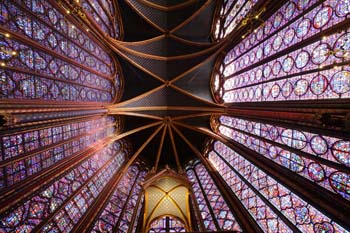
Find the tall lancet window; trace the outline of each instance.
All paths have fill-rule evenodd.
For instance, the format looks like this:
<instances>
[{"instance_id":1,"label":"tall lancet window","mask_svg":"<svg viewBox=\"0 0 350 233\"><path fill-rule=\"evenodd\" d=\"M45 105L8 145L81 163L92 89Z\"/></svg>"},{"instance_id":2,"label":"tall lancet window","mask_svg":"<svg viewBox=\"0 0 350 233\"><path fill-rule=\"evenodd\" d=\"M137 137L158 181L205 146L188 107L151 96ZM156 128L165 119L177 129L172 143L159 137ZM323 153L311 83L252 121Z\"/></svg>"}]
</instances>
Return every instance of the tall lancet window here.
<instances>
[{"instance_id":1,"label":"tall lancet window","mask_svg":"<svg viewBox=\"0 0 350 233\"><path fill-rule=\"evenodd\" d=\"M36 176L73 158L83 151L87 150L89 147L110 136L115 132L115 117L96 117L89 120L76 120L69 123L65 123L51 124L51 126L44 126L39 129L33 130L28 130L28 128L24 128L14 133L10 133L0 136L0 140L2 147L2 151L0 151L0 190L5 193L10 190L13 186L17 184L17 189L20 182Z\"/></svg>"},{"instance_id":2,"label":"tall lancet window","mask_svg":"<svg viewBox=\"0 0 350 233\"><path fill-rule=\"evenodd\" d=\"M209 159L253 218L265 232L299 231L304 232L347 232L344 228L348 227L338 215L314 201L312 197L319 195L326 196L336 200L336 204L347 206L350 199L349 153L350 143L347 136L308 125L302 120L295 125L291 124L290 120L299 121L295 118L283 119L275 123L267 115L275 110L271 107L279 105L284 113L283 118L299 111L295 108L301 104L316 106L314 112L318 113L327 108L326 103L344 103L350 98L350 70L348 65L350 58L350 37L348 17L350 12L350 2L341 0L337 1L328 0L324 1L309 0L305 1L292 0L286 2L260 25L256 24L255 28L242 36L240 41L227 50L226 54L218 59L212 75L212 92L216 101L227 106L244 107L243 103L248 103L250 109L237 114L232 112L234 116L224 115L216 115L211 120L213 131L232 143L233 149L217 141L209 146ZM305 195L301 188L302 184L310 186L309 194ZM259 116L253 114L252 108L261 112ZM331 122L324 127L338 127ZM314 124L324 123L323 118ZM286 110L290 104L292 110ZM251 204L254 198L256 206ZM270 213L263 217L262 213ZM295 187L292 182L298 183Z\"/></svg>"},{"instance_id":3,"label":"tall lancet window","mask_svg":"<svg viewBox=\"0 0 350 233\"><path fill-rule=\"evenodd\" d=\"M141 184L144 180L145 176L148 173L144 170L141 170L138 165L131 165L118 184L116 186L113 192L110 196L103 209L96 218L92 226L91 232L113 232L118 230L120 232L136 232L136 226L138 222L142 205L143 197L143 193L141 188Z\"/></svg>"},{"instance_id":4,"label":"tall lancet window","mask_svg":"<svg viewBox=\"0 0 350 233\"><path fill-rule=\"evenodd\" d=\"M82 7L84 12L88 15L89 19L93 20L103 32L108 34L110 36L116 38L120 38L121 34L121 25L119 22L119 13L116 6L115 2L110 0L81 0L74 3L75 4Z\"/></svg>"},{"instance_id":5,"label":"tall lancet window","mask_svg":"<svg viewBox=\"0 0 350 233\"><path fill-rule=\"evenodd\" d=\"M34 192L30 194L24 194L26 197L21 200L17 200L13 206L1 215L0 222L0 232L70 232L96 200L101 192L108 186L108 184L119 170L125 161L128 152L123 145L124 141L117 141L93 154L87 156L69 169L61 174L57 173L57 177L52 177L48 180Z\"/></svg>"},{"instance_id":6,"label":"tall lancet window","mask_svg":"<svg viewBox=\"0 0 350 233\"><path fill-rule=\"evenodd\" d=\"M115 59L107 48L95 39L72 17L61 7L49 1L41 0L31 1L0 1L0 23L2 31L0 35L0 58L1 62L0 77L0 99L9 101L30 103L35 99L37 104L52 103L63 103L80 104L88 102L92 105L115 102L120 94L121 83L120 76L120 69Z\"/></svg>"},{"instance_id":7,"label":"tall lancet window","mask_svg":"<svg viewBox=\"0 0 350 233\"><path fill-rule=\"evenodd\" d=\"M259 0L223 0L217 7L216 13L213 26L213 33L212 35L213 39L218 41L225 38L232 32L236 29L249 23L244 19L248 17L254 17L260 13L253 14L252 9Z\"/></svg>"},{"instance_id":8,"label":"tall lancet window","mask_svg":"<svg viewBox=\"0 0 350 233\"><path fill-rule=\"evenodd\" d=\"M280 126L226 116L218 116L213 119L214 130L238 143L243 145L256 152L257 154L266 158L313 182L327 190L335 193L350 201L350 177L347 172L350 165L350 141L317 134Z\"/></svg>"},{"instance_id":9,"label":"tall lancet window","mask_svg":"<svg viewBox=\"0 0 350 233\"><path fill-rule=\"evenodd\" d=\"M256 102L325 99L335 99L350 98L350 70L348 64L350 57L350 34L347 19L350 9L348 1L334 1L328 0L323 2L315 1L296 1L289 1L259 27L253 31L238 44L231 49L224 57L219 59L213 74L213 90L216 100L223 103Z\"/></svg>"},{"instance_id":10,"label":"tall lancet window","mask_svg":"<svg viewBox=\"0 0 350 233\"><path fill-rule=\"evenodd\" d=\"M313 206L305 201L297 194L293 192L263 171L241 155L226 145L219 141L213 141L209 146L207 155L209 160L231 189L234 194L242 203L264 232L293 232L297 231L304 232L347 232L346 230Z\"/></svg>"},{"instance_id":11,"label":"tall lancet window","mask_svg":"<svg viewBox=\"0 0 350 233\"><path fill-rule=\"evenodd\" d=\"M232 212L223 198L218 188L214 182L210 175L202 163L197 162L187 168L187 175L192 184L193 193L195 198L195 202L198 207L200 214L201 220L203 223L206 230L211 231L223 231L228 230L240 232L241 230Z\"/></svg>"}]
</instances>

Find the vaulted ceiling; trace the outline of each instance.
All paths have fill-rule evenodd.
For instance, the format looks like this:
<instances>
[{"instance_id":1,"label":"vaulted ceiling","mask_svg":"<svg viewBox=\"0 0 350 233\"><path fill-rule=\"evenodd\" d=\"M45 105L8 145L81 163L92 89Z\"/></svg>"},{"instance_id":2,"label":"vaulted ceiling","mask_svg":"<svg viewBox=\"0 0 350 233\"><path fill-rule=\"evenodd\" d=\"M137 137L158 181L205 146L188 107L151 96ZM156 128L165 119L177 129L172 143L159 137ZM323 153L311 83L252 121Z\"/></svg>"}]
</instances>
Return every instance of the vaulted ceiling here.
<instances>
[{"instance_id":1,"label":"vaulted ceiling","mask_svg":"<svg viewBox=\"0 0 350 233\"><path fill-rule=\"evenodd\" d=\"M199 158L215 184L219 186L220 192L247 232L264 231L260 225L261 210L269 208L294 232L302 232L299 223L295 224L294 216L308 216L296 206L292 211L276 206L269 194L265 194L251 182L257 171L266 172L258 179L271 187L263 188L276 194L273 185L285 186L289 193L280 191L281 197L300 196L299 200L309 207L309 216L313 217L315 208L325 215L313 224L318 229L334 228L322 219L349 229L350 205L348 201L349 183L349 109L349 87L346 57L337 58L337 53L348 54L347 39L338 44L340 50L326 48L327 53L317 52L318 56L332 57L325 66L313 63L309 68L299 67L297 72L274 77L264 74L262 88L251 91L256 83L246 81L244 89L232 83L243 81L243 73L250 71L248 79L254 79L254 69L260 66L269 67L273 60L292 53L298 58L296 49L302 50L317 40L321 45L334 39L328 35L340 34L338 30L350 28L349 11L349 1L299 0L292 2L285 0L241 0L234 1L212 0L94 0L104 4L101 14L107 9L111 10L105 18L97 14L93 0L49 0L17 1L2 2L0 27L2 66L0 113L3 118L1 151L11 155L3 154L0 173L0 211L8 216L15 216L14 207L18 203L25 205L32 196L65 176L70 171L107 145L117 145L119 139L129 139L119 141L129 157L123 167L115 166L113 178L105 186L94 203L74 227L73 232L82 232L92 226L92 222L102 210L113 192L120 193L116 187L124 185L119 181L136 159L142 169L158 172L167 166L181 174L187 164L194 167L200 164L190 160ZM317 34L310 34L291 46L275 51L261 60L254 60L256 47L265 53L265 40L269 43L281 42L283 35L275 36L292 25L299 27L298 20L312 21L304 16L308 14L324 23L321 12L329 12L328 3L334 4L333 9L344 16L330 20L331 14L324 16L333 25L328 28L318 28ZM209 154L216 143L208 138L220 141L242 159L240 164L229 164L226 168L231 171L254 192L253 198L259 197L263 200L251 209L244 207L243 186L230 183L232 177L225 177L210 159ZM292 88L285 99L272 97L273 87L282 92L277 82L306 74L329 71L329 80L320 79L312 86L314 76L308 85L302 82L305 92L314 88L325 94L297 95L291 99ZM262 92L272 95L270 99L241 98L237 101L227 101L223 105L225 91L243 95L261 96ZM284 25L267 34L264 29L270 30L275 21L280 24L282 12L296 11L295 18L284 20ZM239 120L247 131L222 122L216 114L226 114L232 119ZM40 230L60 212L57 208L47 219L33 223L34 232ZM330 160L318 147L323 137L334 137L320 149L339 154ZM54 129L57 125L57 131L67 128L67 135L55 142ZM264 127L274 127L269 134L281 136L280 142L262 135L268 131ZM231 135L220 132L219 125L240 133ZM26 227L28 217L20 222L8 227L10 232L21 224ZM309 151L294 147L301 141L310 146ZM250 40L261 32L267 35L260 41ZM237 71L233 68L238 61L247 63ZM347 75L332 75L338 70L344 68ZM243 46L248 48L236 56L231 55ZM292 85L288 79L287 83L298 93L297 80ZM46 164L46 152L49 152L52 164ZM270 155L277 147L281 149L278 156ZM323 185L326 174L329 183L326 189ZM54 153L67 152L64 159ZM266 177L276 180L274 184L268 184ZM327 95L325 86L330 87L331 99ZM306 138L293 138L294 132ZM224 91L225 82L233 86ZM295 167L304 169L305 175L301 174ZM113 229L118 230L121 217ZM213 94L211 88L212 84L217 84ZM69 198L77 197L78 189ZM330 174L325 173L322 166L328 169ZM140 194L138 204L140 208L142 199ZM342 150L333 145L343 145ZM100 169L94 176L102 174ZM231 73L225 76L229 68ZM238 186L241 190L232 190ZM218 32L215 25L220 25Z\"/></svg>"},{"instance_id":2,"label":"vaulted ceiling","mask_svg":"<svg viewBox=\"0 0 350 233\"><path fill-rule=\"evenodd\" d=\"M133 1L118 1L123 25L123 39L109 39L110 45L116 54L121 64L124 79L123 88L123 94L119 103L108 107L110 114L124 115L124 135L132 133L129 137L134 146L134 150L143 149L139 156L140 159L146 161L149 166L158 170L167 165L180 171L187 162L195 157L196 152L201 151L206 138L211 133L209 121L212 114L225 112L225 107L214 102L210 87L212 71L218 57L230 44L239 42L240 34L244 33L244 28L238 28L237 37L217 42L212 39L211 35L216 7L218 2L213 0L187 1L167 1L157 0L149 1L145 0ZM145 140L152 135L149 144L145 145ZM266 1L266 5L270 5L272 1Z\"/></svg>"},{"instance_id":3,"label":"vaulted ceiling","mask_svg":"<svg viewBox=\"0 0 350 233\"><path fill-rule=\"evenodd\" d=\"M216 5L214 1L203 1L196 1L167 1L118 1L123 22L124 34L123 40L113 40L113 48L117 55L121 64L124 80L123 95L119 103L109 107L110 113L124 116L124 133L137 128L143 129L129 136L136 151L155 130L162 127L143 151L139 158L148 162L149 166L160 169L165 165L178 169L193 157L194 153L183 140L181 136L186 135L190 143L199 150L206 136L180 126L179 123L186 124L189 128L196 127L202 127L209 129L209 117L212 112L223 111L222 106L214 104L209 87L212 67L222 44L211 42L210 34L212 25L212 20ZM144 129L148 125L153 127ZM179 130L181 137L177 132Z\"/></svg>"}]
</instances>

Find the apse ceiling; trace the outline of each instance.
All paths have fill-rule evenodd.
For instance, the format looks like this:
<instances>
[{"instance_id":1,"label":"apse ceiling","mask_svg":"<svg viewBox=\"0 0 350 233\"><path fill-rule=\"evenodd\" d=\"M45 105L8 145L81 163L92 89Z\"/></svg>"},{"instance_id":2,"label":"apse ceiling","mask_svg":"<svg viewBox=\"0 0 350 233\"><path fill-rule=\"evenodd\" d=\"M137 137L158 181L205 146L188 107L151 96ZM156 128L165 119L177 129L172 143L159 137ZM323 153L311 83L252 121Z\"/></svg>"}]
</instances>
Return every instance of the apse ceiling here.
<instances>
[{"instance_id":1,"label":"apse ceiling","mask_svg":"<svg viewBox=\"0 0 350 233\"><path fill-rule=\"evenodd\" d=\"M119 103L109 106L109 114L124 116L124 128L122 136L128 136L133 144L135 156L131 158L130 163L139 158L147 163L149 167L158 171L167 165L181 172L184 165L200 151L208 135L213 136L210 127L210 116L215 113L225 113L225 107L213 101L210 86L211 74L217 57L221 55L227 46L231 46L243 32L245 28L240 28L237 32L237 38L215 42L211 37L212 27L217 1L211 0L176 0L171 1L159 0L118 0L123 26L123 38L119 40L109 38L109 44L116 54L121 65L124 79L123 88L123 94Z\"/></svg>"}]
</instances>

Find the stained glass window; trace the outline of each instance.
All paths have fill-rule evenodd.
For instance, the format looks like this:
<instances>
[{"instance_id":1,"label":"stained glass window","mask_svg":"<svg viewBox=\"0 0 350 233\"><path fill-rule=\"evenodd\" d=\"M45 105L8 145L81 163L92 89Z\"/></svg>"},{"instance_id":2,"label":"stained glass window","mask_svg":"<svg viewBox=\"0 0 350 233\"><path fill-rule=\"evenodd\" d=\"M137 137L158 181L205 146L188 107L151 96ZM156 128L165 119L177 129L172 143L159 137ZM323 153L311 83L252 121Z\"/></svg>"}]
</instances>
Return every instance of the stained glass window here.
<instances>
[{"instance_id":1,"label":"stained glass window","mask_svg":"<svg viewBox=\"0 0 350 233\"><path fill-rule=\"evenodd\" d=\"M78 3L83 7L85 13L87 13L104 32L115 38L119 38L120 36L120 32L119 23L117 19L115 18L117 14L115 10L113 1L107 0L82 0Z\"/></svg>"},{"instance_id":2,"label":"stained glass window","mask_svg":"<svg viewBox=\"0 0 350 233\"><path fill-rule=\"evenodd\" d=\"M245 24L241 21L248 16L254 4L258 2L258 0L240 0L236 1L232 0L224 0L221 5L218 5L219 9L217 14L215 18L215 26L213 36L214 40L219 40L224 38L228 35L235 29ZM256 15L252 16L253 17Z\"/></svg>"},{"instance_id":3,"label":"stained glass window","mask_svg":"<svg viewBox=\"0 0 350 233\"><path fill-rule=\"evenodd\" d=\"M192 183L192 187L200 213L203 222L206 230L211 231L220 231L229 230L241 232L240 227L236 221L234 216L227 204L223 198L218 188L210 176L203 164L199 163L195 163L195 165L187 168L187 174L188 178Z\"/></svg>"},{"instance_id":4,"label":"stained glass window","mask_svg":"<svg viewBox=\"0 0 350 233\"><path fill-rule=\"evenodd\" d=\"M120 82L119 68L116 69L117 64L115 60L102 45L92 39L86 31L82 30L71 22L58 10L53 7L48 1L40 0L33 1L5 1L0 4L0 10L2 17L1 25L9 32L10 37L0 35L0 44L1 48L0 59L5 64L0 71L1 82L0 99L40 99L50 101L100 102L113 102L119 94ZM12 34L12 32L20 34L23 38ZM32 11L36 12L33 17ZM5 51L12 51L11 53Z\"/></svg>"},{"instance_id":5,"label":"stained glass window","mask_svg":"<svg viewBox=\"0 0 350 233\"><path fill-rule=\"evenodd\" d=\"M180 232L186 232L185 224L183 222L176 218L174 218L170 216L164 216L153 221L150 225L149 233L153 233Z\"/></svg>"},{"instance_id":6,"label":"stained glass window","mask_svg":"<svg viewBox=\"0 0 350 233\"><path fill-rule=\"evenodd\" d=\"M350 178L348 174L337 169L337 164L342 164L349 168L350 154L350 142L341 139L283 127L267 124L226 116L220 116L217 120L219 125L218 130L219 133L226 136L239 143L246 146L259 154L288 169L304 177L333 192L337 193L350 201Z\"/></svg>"},{"instance_id":7,"label":"stained glass window","mask_svg":"<svg viewBox=\"0 0 350 233\"><path fill-rule=\"evenodd\" d=\"M137 208L136 210L135 208L136 212L134 214L135 218L134 219L134 223L131 229L131 232L137 232L138 224L140 220L142 213L143 215L142 211L141 211L144 204L144 196L142 193L139 198L140 198L140 201Z\"/></svg>"},{"instance_id":8,"label":"stained glass window","mask_svg":"<svg viewBox=\"0 0 350 233\"><path fill-rule=\"evenodd\" d=\"M73 226L86 211L99 194L113 174L118 171L125 159L126 151L121 150L121 142L115 142L95 154L84 159L74 168L65 172L48 184L41 187L39 191L23 200L13 207L0 218L0 232L26 232L35 231L48 232L51 230L57 232L69 232ZM42 228L43 222L46 218L53 219Z\"/></svg>"},{"instance_id":9,"label":"stained glass window","mask_svg":"<svg viewBox=\"0 0 350 233\"><path fill-rule=\"evenodd\" d=\"M340 1L327 1L323 4L309 0L300 5L300 1L289 1L265 22L263 26L255 30L239 44L230 50L223 59L219 59L220 64L213 74L213 90L217 101L226 103L247 102L281 101L294 100L329 99L349 98L350 92L350 71L346 65L350 59L349 52L349 37L350 33L346 28L339 30L336 26L345 21L348 8L342 5L350 4ZM327 35L323 32L327 30Z\"/></svg>"},{"instance_id":10,"label":"stained glass window","mask_svg":"<svg viewBox=\"0 0 350 233\"><path fill-rule=\"evenodd\" d=\"M91 232L113 232L117 229L122 232L128 232L129 228L133 227L131 221L134 215L135 215L134 221L137 221L136 215L139 216L140 214L140 203L137 207L138 204L137 199L142 199L141 195L143 195L140 182L143 182L147 172L141 171L137 165L132 165L134 166L130 166L128 170L117 185L114 191L100 214L96 219Z\"/></svg>"},{"instance_id":11,"label":"stained glass window","mask_svg":"<svg viewBox=\"0 0 350 233\"><path fill-rule=\"evenodd\" d=\"M28 131L26 130L22 133L11 134L0 137L2 141L2 147L0 163L0 189L8 188L13 185L35 174L56 164L61 160L66 159L87 148L97 141L105 138L114 132L114 117L104 117L88 121L82 121L73 123L58 125L54 127L47 127L40 130Z\"/></svg>"},{"instance_id":12,"label":"stained glass window","mask_svg":"<svg viewBox=\"0 0 350 233\"><path fill-rule=\"evenodd\" d=\"M219 141L213 141L208 152L208 156L209 160L230 187L233 192L242 203L248 211L257 222L264 232L293 232L287 225L286 227L286 222L294 225L302 232L348 232L317 209L305 201L286 187L271 177L231 148ZM280 212L285 217L285 221L278 217Z\"/></svg>"}]
</instances>

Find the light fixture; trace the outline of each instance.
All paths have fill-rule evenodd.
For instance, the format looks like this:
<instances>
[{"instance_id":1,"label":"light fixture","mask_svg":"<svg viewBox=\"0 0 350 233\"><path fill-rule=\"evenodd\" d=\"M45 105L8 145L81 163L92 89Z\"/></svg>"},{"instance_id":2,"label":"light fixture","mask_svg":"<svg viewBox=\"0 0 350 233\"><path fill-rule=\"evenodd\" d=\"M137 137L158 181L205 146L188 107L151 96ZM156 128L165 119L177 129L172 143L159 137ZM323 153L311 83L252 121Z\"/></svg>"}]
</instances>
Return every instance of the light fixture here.
<instances>
[{"instance_id":1,"label":"light fixture","mask_svg":"<svg viewBox=\"0 0 350 233\"><path fill-rule=\"evenodd\" d=\"M242 36L242 40L243 39L248 35L253 32L256 33L258 28L263 26L265 25L265 21L261 19L260 15L266 11L266 8L264 7L257 12L252 12L242 19L240 27L242 27L248 25L250 26ZM258 27L254 29L254 25L257 21L260 25Z\"/></svg>"},{"instance_id":2,"label":"light fixture","mask_svg":"<svg viewBox=\"0 0 350 233\"><path fill-rule=\"evenodd\" d=\"M17 51L8 49L4 47L0 47L0 53L2 53L8 55L16 56L17 55Z\"/></svg>"},{"instance_id":3,"label":"light fixture","mask_svg":"<svg viewBox=\"0 0 350 233\"><path fill-rule=\"evenodd\" d=\"M17 51L10 49L9 49L4 46L0 46L0 53L8 55L16 56L17 55ZM9 33L3 33L5 34L0 33L7 38L10 38L11 37ZM1 66L5 66L5 64L3 65L2 63Z\"/></svg>"},{"instance_id":4,"label":"light fixture","mask_svg":"<svg viewBox=\"0 0 350 233\"><path fill-rule=\"evenodd\" d=\"M350 52L350 50L346 49L339 48L341 49L330 49L327 53L327 55L332 56L330 55L342 58L349 58Z\"/></svg>"},{"instance_id":5,"label":"light fixture","mask_svg":"<svg viewBox=\"0 0 350 233\"><path fill-rule=\"evenodd\" d=\"M64 2L61 0L59 0L57 3L65 10L67 14L73 14L81 18L83 18L85 17L85 13L83 12L83 8L79 5L71 4L75 2L71 2L71 3ZM78 4L79 4L80 0L78 0L74 1Z\"/></svg>"}]
</instances>

